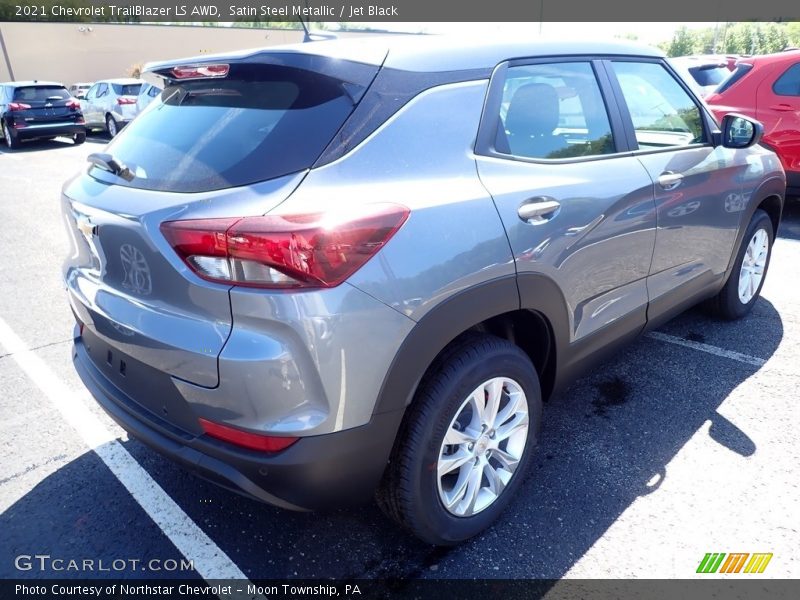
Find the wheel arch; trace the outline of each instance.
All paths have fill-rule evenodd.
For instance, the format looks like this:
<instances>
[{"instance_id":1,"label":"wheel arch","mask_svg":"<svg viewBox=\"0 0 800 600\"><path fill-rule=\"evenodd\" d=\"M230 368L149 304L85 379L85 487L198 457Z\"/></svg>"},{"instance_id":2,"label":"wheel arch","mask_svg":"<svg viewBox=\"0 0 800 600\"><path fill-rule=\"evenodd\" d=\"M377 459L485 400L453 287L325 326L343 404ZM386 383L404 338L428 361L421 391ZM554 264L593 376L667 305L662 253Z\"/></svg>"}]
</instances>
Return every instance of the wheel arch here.
<instances>
[{"instance_id":1,"label":"wheel arch","mask_svg":"<svg viewBox=\"0 0 800 600\"><path fill-rule=\"evenodd\" d=\"M454 295L430 310L415 326L401 345L384 380L373 413L378 414L405 409L410 405L419 386L427 373L446 357L447 351L465 337L479 333L488 333L508 340L520 347L531 358L542 386L542 397L547 398L556 386L559 351L566 334L566 310L561 292L553 281L543 276L534 275L525 277L525 288L536 289L534 301L521 303L516 275L493 280Z\"/></svg>"},{"instance_id":2,"label":"wheel arch","mask_svg":"<svg viewBox=\"0 0 800 600\"><path fill-rule=\"evenodd\" d=\"M756 210L760 209L765 211L771 219L773 226L773 233L776 238L782 214L786 190L786 178L775 176L765 179L753 192L750 201L745 209L745 213L742 218L734 247L725 276L722 280L724 285L731 273L736 259L737 252L743 240L745 232Z\"/></svg>"}]
</instances>

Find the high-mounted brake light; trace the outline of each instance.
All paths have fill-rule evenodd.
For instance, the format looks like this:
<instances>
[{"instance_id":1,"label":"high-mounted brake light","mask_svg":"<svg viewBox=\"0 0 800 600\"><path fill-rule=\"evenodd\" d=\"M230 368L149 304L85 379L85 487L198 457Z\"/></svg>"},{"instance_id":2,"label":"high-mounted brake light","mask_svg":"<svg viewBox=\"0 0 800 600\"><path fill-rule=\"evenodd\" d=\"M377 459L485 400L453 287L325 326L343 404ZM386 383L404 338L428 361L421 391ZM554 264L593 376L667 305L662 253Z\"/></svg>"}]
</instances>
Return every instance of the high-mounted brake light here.
<instances>
[{"instance_id":1,"label":"high-mounted brake light","mask_svg":"<svg viewBox=\"0 0 800 600\"><path fill-rule=\"evenodd\" d=\"M19 111L31 109L31 106L24 103L12 102L8 104L8 111Z\"/></svg>"},{"instance_id":2,"label":"high-mounted brake light","mask_svg":"<svg viewBox=\"0 0 800 600\"><path fill-rule=\"evenodd\" d=\"M116 102L120 105L131 105L136 104L137 100L135 98L119 97Z\"/></svg>"},{"instance_id":3,"label":"high-mounted brake light","mask_svg":"<svg viewBox=\"0 0 800 600\"><path fill-rule=\"evenodd\" d=\"M360 268L389 241L408 218L409 209L403 205L383 203L360 206L352 211L291 215L270 215L237 219L207 219L164 222L161 231L174 250L197 275L210 281L261 288L303 288L336 287Z\"/></svg>"},{"instance_id":4,"label":"high-mounted brake light","mask_svg":"<svg viewBox=\"0 0 800 600\"><path fill-rule=\"evenodd\" d=\"M229 71L229 64L211 64L209 65L190 65L174 67L171 72L176 79L218 78L227 76Z\"/></svg>"},{"instance_id":5,"label":"high-mounted brake light","mask_svg":"<svg viewBox=\"0 0 800 600\"><path fill-rule=\"evenodd\" d=\"M236 445L250 449L268 452L277 452L286 449L300 438L296 437L283 437L258 434L245 431L232 427L200 418L199 422L205 433L210 436Z\"/></svg>"}]
</instances>

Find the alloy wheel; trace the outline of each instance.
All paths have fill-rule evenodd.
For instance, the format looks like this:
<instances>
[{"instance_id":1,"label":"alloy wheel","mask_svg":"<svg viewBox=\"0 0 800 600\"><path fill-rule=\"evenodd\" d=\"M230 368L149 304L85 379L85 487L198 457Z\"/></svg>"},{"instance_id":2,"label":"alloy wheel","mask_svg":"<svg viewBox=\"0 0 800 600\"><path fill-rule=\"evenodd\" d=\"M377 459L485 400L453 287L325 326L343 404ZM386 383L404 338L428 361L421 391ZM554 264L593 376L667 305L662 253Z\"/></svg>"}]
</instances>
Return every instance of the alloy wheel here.
<instances>
[{"instance_id":1,"label":"alloy wheel","mask_svg":"<svg viewBox=\"0 0 800 600\"><path fill-rule=\"evenodd\" d=\"M750 302L757 292L763 278L769 251L769 239L767 233L762 229L758 229L753 236L747 247L743 258L739 277L738 292L739 299L742 304L746 304Z\"/></svg>"},{"instance_id":2,"label":"alloy wheel","mask_svg":"<svg viewBox=\"0 0 800 600\"><path fill-rule=\"evenodd\" d=\"M525 448L529 424L528 403L522 387L511 378L495 377L478 386L462 403L446 432L440 450L437 465L437 475L439 498L447 511L459 517L469 517L484 510L496 501L510 481L520 462Z\"/></svg>"}]
</instances>

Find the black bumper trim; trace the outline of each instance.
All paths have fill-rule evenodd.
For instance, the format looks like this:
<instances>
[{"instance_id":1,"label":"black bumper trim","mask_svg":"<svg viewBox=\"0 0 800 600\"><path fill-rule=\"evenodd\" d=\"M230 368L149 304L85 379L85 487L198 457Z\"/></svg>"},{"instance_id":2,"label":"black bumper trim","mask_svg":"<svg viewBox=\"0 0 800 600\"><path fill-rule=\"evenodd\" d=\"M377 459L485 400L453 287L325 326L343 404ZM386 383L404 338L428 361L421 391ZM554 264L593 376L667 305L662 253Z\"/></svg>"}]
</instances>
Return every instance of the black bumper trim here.
<instances>
[{"instance_id":1,"label":"black bumper trim","mask_svg":"<svg viewBox=\"0 0 800 600\"><path fill-rule=\"evenodd\" d=\"M65 125L55 125L51 127L40 126L32 127L25 127L14 130L16 136L20 141L25 140L33 140L47 137L66 136L68 137L80 133L86 133L86 129L84 125L80 124L71 124Z\"/></svg>"},{"instance_id":2,"label":"black bumper trim","mask_svg":"<svg viewBox=\"0 0 800 600\"><path fill-rule=\"evenodd\" d=\"M303 438L287 449L277 454L267 454L237 448L205 436L181 436L169 435L155 423L149 423L150 412L135 409L136 403L110 382L92 362L78 337L73 348L73 360L76 370L86 387L108 415L132 436L191 472L220 486L263 502L291 510L325 510L362 504L370 500L384 471L403 413L399 411L374 415L371 421L363 426L334 433Z\"/></svg>"}]
</instances>

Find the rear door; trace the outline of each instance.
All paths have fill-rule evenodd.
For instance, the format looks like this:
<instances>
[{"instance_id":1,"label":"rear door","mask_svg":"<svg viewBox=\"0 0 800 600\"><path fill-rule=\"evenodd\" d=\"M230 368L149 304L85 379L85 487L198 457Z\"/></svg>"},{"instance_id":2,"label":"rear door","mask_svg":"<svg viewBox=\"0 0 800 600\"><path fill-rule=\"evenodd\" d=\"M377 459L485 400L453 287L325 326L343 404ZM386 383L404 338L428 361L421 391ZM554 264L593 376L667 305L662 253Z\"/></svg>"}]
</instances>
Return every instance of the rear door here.
<instances>
[{"instance_id":1,"label":"rear door","mask_svg":"<svg viewBox=\"0 0 800 600\"><path fill-rule=\"evenodd\" d=\"M759 85L757 92L757 118L765 124L765 133L769 136L770 143L777 150L785 170L791 172L788 176L790 186L800 186L800 56L794 62L783 65L777 69Z\"/></svg>"},{"instance_id":2,"label":"rear door","mask_svg":"<svg viewBox=\"0 0 800 600\"><path fill-rule=\"evenodd\" d=\"M658 59L620 59L605 62L611 82L619 96L624 121L636 158L644 167L652 180L657 213L657 232L648 287L651 305L647 316L651 319L673 313L694 302L720 282L728 267L745 203L741 199L747 152L712 146L710 120L687 86Z\"/></svg>"},{"instance_id":3,"label":"rear door","mask_svg":"<svg viewBox=\"0 0 800 600\"><path fill-rule=\"evenodd\" d=\"M18 113L16 120L23 119L28 127L35 127L39 125L56 125L61 123L74 122L78 113L72 104L72 99L68 91L63 86L41 85L16 87L11 101L28 107Z\"/></svg>"},{"instance_id":4,"label":"rear door","mask_svg":"<svg viewBox=\"0 0 800 600\"><path fill-rule=\"evenodd\" d=\"M477 149L478 175L493 197L509 238L519 277L523 308L535 300L537 291L524 285L528 274L541 274L557 283L568 306L571 343L582 341L613 325L619 337L644 327L648 299L646 281L655 240L655 214L651 179L642 164L627 152L625 136L600 61L587 58L567 58L512 62L500 66L493 76Z\"/></svg>"},{"instance_id":5,"label":"rear door","mask_svg":"<svg viewBox=\"0 0 800 600\"><path fill-rule=\"evenodd\" d=\"M111 87L113 100L118 106L111 106L110 109L116 111L122 116L124 120L131 120L136 116L137 110L136 104L138 96L143 84L140 83L130 84L111 83Z\"/></svg>"},{"instance_id":6,"label":"rear door","mask_svg":"<svg viewBox=\"0 0 800 600\"><path fill-rule=\"evenodd\" d=\"M288 198L352 111L379 67L354 64L350 69L340 60L303 56L276 57L274 65L267 54L256 63L232 64L226 77L194 77L187 81L168 79L163 96L121 132L104 150L128 168L119 174L95 165L64 187L63 207L74 249L65 264L65 277L75 315L102 342L105 352L92 358L104 368L106 353L117 369L119 353L148 367L198 385L212 387L218 384L217 359L232 327L228 285L206 281L182 261L159 229L166 220L227 219L233 224L239 217L263 215Z\"/></svg>"}]
</instances>

